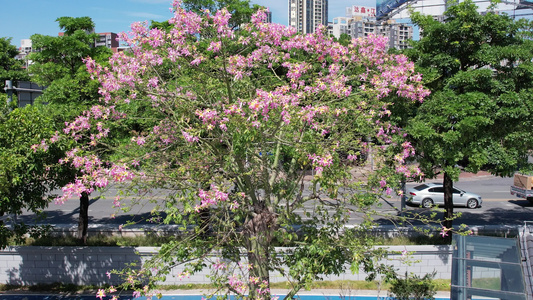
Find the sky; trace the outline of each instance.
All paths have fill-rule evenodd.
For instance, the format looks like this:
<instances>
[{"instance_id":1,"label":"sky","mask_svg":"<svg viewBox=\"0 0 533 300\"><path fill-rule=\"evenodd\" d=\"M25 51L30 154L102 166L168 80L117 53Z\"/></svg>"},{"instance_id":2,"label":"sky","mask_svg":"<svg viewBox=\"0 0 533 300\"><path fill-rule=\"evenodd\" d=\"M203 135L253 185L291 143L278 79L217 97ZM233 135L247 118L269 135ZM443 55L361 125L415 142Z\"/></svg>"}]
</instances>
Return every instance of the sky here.
<instances>
[{"instance_id":1,"label":"sky","mask_svg":"<svg viewBox=\"0 0 533 300\"><path fill-rule=\"evenodd\" d=\"M13 45L20 47L20 39L29 39L34 33L55 36L60 32L56 18L64 16L77 17L90 16L96 25L95 32L113 32L117 33L129 30L131 23L138 21L165 21L171 17L170 8L172 0L15 0L0 0L0 37L11 37ZM259 4L268 7L272 13L273 22L288 25L288 0L251 0L251 3ZM375 0L329 0L329 20L339 16L345 16L345 8L351 5L368 6L375 6Z\"/></svg>"}]
</instances>

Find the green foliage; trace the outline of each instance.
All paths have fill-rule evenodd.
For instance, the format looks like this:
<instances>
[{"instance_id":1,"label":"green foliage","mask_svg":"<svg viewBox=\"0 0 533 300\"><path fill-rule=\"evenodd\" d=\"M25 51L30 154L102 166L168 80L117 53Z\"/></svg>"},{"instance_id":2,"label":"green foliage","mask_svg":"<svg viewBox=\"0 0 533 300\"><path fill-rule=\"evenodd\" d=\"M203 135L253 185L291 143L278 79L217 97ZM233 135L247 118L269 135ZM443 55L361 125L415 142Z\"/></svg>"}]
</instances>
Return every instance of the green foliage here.
<instances>
[{"instance_id":1,"label":"green foliage","mask_svg":"<svg viewBox=\"0 0 533 300\"><path fill-rule=\"evenodd\" d=\"M435 272L431 274L427 274L422 277L414 274L408 274L406 273L404 278L394 278L389 281L391 285L389 289L392 299L399 300L425 300L434 299L437 289L437 285L433 279L436 273Z\"/></svg>"},{"instance_id":2,"label":"green foliage","mask_svg":"<svg viewBox=\"0 0 533 300\"><path fill-rule=\"evenodd\" d=\"M347 46L351 41L351 36L345 33L342 33L337 41L341 44L345 46Z\"/></svg>"},{"instance_id":3,"label":"green foliage","mask_svg":"<svg viewBox=\"0 0 533 300\"><path fill-rule=\"evenodd\" d=\"M32 81L47 87L40 99L41 102L62 104L73 103L84 105L95 103L98 98L98 85L95 81L91 80L83 59L90 57L98 61L104 61L112 55L111 50L103 46L93 47L98 34L93 33L94 23L89 17L74 18L70 17L61 17L57 19L61 29L65 30L64 36L48 36L36 34L31 37L34 48L41 50L28 55L33 62L29 69L32 74Z\"/></svg>"},{"instance_id":4,"label":"green foliage","mask_svg":"<svg viewBox=\"0 0 533 300\"><path fill-rule=\"evenodd\" d=\"M533 85L533 73L523 70L531 70L533 54L531 40L523 38L522 31L530 24L525 21L515 21L508 16L490 11L485 14L478 14L476 5L469 0L450 6L446 13L447 19L442 24L429 17L413 12L412 19L423 31L423 37L405 52L414 60L418 69L423 72L426 84L432 90L432 94L415 112L413 118L408 121L407 131L414 137L421 162L427 175L431 177L440 169L450 170L457 165L463 167L466 171L475 172L486 169L497 175L507 176L512 174L518 165L525 163L526 152L533 143L533 137L529 129L531 123L533 108L531 97ZM450 171L456 181L458 173Z\"/></svg>"},{"instance_id":5,"label":"green foliage","mask_svg":"<svg viewBox=\"0 0 533 300\"><path fill-rule=\"evenodd\" d=\"M212 12L214 12L225 7L232 15L229 23L231 27L235 28L245 23L250 22L250 19L253 13L258 10L261 6L256 5L250 6L250 0L183 0L183 7L189 11L193 11L197 13L201 13L206 9Z\"/></svg>"},{"instance_id":6,"label":"green foliage","mask_svg":"<svg viewBox=\"0 0 533 300\"><path fill-rule=\"evenodd\" d=\"M172 239L174 237L166 236L160 236L156 234L143 234L136 237L100 235L93 235L88 237L86 246L100 246L140 247L145 246L154 247L158 247ZM59 239L58 236L48 234L33 238L27 238L24 242L17 245L40 246L57 246L61 247L66 246L76 246L80 245L80 239L71 235L63 236Z\"/></svg>"},{"instance_id":7,"label":"green foliage","mask_svg":"<svg viewBox=\"0 0 533 300\"><path fill-rule=\"evenodd\" d=\"M33 145L37 145L53 136L57 125L46 111L46 110L38 106L29 106L20 109L16 109L9 113L0 115L0 216L21 214L24 210L36 213L37 218L42 209L46 207L52 197L50 191L67 183L72 173L68 168L61 166L58 162L64 155L67 145L63 143L58 143L51 146L47 152L35 151ZM27 227L23 224L15 224L13 231L4 223L0 223L0 247L6 246L9 238L13 236L19 237L28 232L34 232L37 236L41 231Z\"/></svg>"},{"instance_id":8,"label":"green foliage","mask_svg":"<svg viewBox=\"0 0 533 300\"><path fill-rule=\"evenodd\" d=\"M58 22L60 28L65 31L65 35L71 35L75 33L75 32L79 30L87 32L90 32L94 30L95 25L90 17L80 17L76 18L63 16L65 17L60 17L55 20Z\"/></svg>"},{"instance_id":9,"label":"green foliage","mask_svg":"<svg viewBox=\"0 0 533 300\"><path fill-rule=\"evenodd\" d=\"M16 46L11 45L11 38L1 37L0 40L0 90L3 94L4 90L6 80L20 81L18 80L28 80L29 77L27 73L22 67L22 61L15 59L16 56L19 52Z\"/></svg>"},{"instance_id":10,"label":"green foliage","mask_svg":"<svg viewBox=\"0 0 533 300\"><path fill-rule=\"evenodd\" d=\"M511 176L518 167L527 164L527 151L533 147L533 134L531 130L533 117L533 42L525 33L532 24L525 20L515 21L511 17L490 10L482 14L478 12L475 4L469 0L448 6L445 20L441 23L428 16L413 12L411 17L414 24L418 25L423 33L421 39L405 52L415 63L418 70L423 73L425 85L431 89L431 94L420 106L399 108L395 111L396 117L410 135L418 155L416 159L428 178L433 178L440 172L444 173L445 206L444 227L451 228L453 211L451 186L453 182L458 180L460 171L477 172L483 169L500 176Z\"/></svg>"}]
</instances>

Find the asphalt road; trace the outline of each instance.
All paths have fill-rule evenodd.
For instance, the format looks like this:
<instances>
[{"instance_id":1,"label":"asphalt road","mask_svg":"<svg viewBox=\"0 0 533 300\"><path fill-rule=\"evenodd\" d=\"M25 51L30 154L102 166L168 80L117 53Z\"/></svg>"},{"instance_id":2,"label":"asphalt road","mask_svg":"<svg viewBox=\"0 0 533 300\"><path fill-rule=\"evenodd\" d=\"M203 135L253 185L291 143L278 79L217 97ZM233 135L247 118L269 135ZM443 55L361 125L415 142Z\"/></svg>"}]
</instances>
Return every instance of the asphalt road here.
<instances>
[{"instance_id":1,"label":"asphalt road","mask_svg":"<svg viewBox=\"0 0 533 300\"><path fill-rule=\"evenodd\" d=\"M483 200L482 208L472 209L457 207L453 210L462 214L453 224L482 225L523 225L524 221L533 220L533 206L528 201L510 195L509 190L513 178L503 178L484 175L462 179L454 185L460 188L481 195ZM90 224L113 224L117 226L131 220L138 221L142 224L148 224L144 219L148 218L150 212L156 205L147 201L143 201L144 205L135 205L131 211L125 212L112 207L113 199L117 191L111 190L105 194L114 196L97 195L92 196L89 210ZM79 209L79 199L71 199L62 205L52 204L45 210L47 215L44 220L36 220L40 223L59 224L77 224ZM385 198L377 209L380 213L394 215L400 213L400 198L396 197ZM31 214L25 214L17 218L30 224L36 221L35 216ZM418 207L412 207L406 206L406 212L423 213L429 214L429 211ZM377 222L384 225L391 224L387 219L376 216ZM146 196L151 199L156 199L162 197L157 192ZM351 223L357 224L361 218L356 214L352 218ZM123 202L130 202L132 197L124 197ZM407 187L415 185L415 183L409 183ZM437 183L439 180L430 180ZM438 217L443 214L439 212Z\"/></svg>"},{"instance_id":2,"label":"asphalt road","mask_svg":"<svg viewBox=\"0 0 533 300\"><path fill-rule=\"evenodd\" d=\"M481 226L492 225L523 225L525 221L533 221L533 206L527 200L515 197L510 194L510 187L513 182L513 178L505 178L490 176L474 177L463 179L453 185L466 191L478 194L482 197L483 201L482 207L474 209L462 207L454 207L454 212L458 212L462 215L454 221L454 224L465 224L471 226L477 225ZM400 210L400 202L399 197L392 199L389 203L396 208ZM423 208L406 206L406 211L423 212ZM417 185L411 182L408 187ZM431 182L442 182L439 180L431 180ZM437 215L441 217L442 213Z\"/></svg>"}]
</instances>

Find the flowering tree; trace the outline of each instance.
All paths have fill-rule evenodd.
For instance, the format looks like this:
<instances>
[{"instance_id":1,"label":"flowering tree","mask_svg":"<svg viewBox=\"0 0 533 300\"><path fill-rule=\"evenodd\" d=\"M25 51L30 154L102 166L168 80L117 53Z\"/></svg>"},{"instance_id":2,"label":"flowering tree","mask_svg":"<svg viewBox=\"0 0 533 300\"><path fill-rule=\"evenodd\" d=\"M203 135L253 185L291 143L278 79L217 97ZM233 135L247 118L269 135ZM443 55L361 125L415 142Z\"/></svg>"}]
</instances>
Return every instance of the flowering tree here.
<instances>
[{"instance_id":1,"label":"flowering tree","mask_svg":"<svg viewBox=\"0 0 533 300\"><path fill-rule=\"evenodd\" d=\"M32 43L34 48L41 51L31 53L27 58L32 61L29 72L32 76L32 81L47 87L39 98L39 102L55 107L49 110L55 117L60 125L66 120L71 120L81 112L96 103L98 98L98 82L91 80L84 63L81 58L89 56L100 62L107 61L111 55L111 50L103 46L94 47L94 42L99 36L93 32L96 24L88 17L59 17L57 21L61 30L65 30L62 36L49 36L38 34L32 35ZM78 235L80 242L86 245L89 219L89 194L83 193L80 197L80 203L78 225Z\"/></svg>"},{"instance_id":2,"label":"flowering tree","mask_svg":"<svg viewBox=\"0 0 533 300\"><path fill-rule=\"evenodd\" d=\"M311 35L299 35L291 28L264 22L265 12L255 13L250 24L244 24L236 31L227 25L231 16L226 9L198 14L182 10L180 1L174 1L170 30L149 29L142 23L133 23L131 32L120 37L132 46L129 51L115 54L110 60L110 67L99 66L90 58L86 61L89 70L101 83L102 104L94 107L64 129L65 135L79 141L79 146L62 160L81 169L83 176L64 188L64 195L56 200L61 203L70 196L105 187L112 181L128 184L139 199L153 188L169 190L168 198L159 201L162 214L153 218L168 224L183 225L176 239L161 247L158 257L125 274L125 285L130 287L144 286L134 294L150 295L152 286L178 264L185 264L184 276L210 266L213 282L224 291L266 300L271 297L269 289L271 272L277 272L288 280L292 289L288 298L325 274L340 274L349 264L354 272L363 267L368 271L376 271L368 230L372 224L371 217L365 217L355 230L345 227L352 214L369 212L383 192L391 193L402 176L421 176L418 170L405 167L404 160L414 152L400 129L387 121L392 97L397 101L420 101L429 93L418 83L421 79L405 56L386 54L386 39L379 37L353 41L348 47L335 43L322 29ZM150 119L155 125L148 130L135 130L130 142L113 148L115 160L103 159L101 145L112 148L109 132L136 118ZM373 168L363 168L364 158L372 152ZM151 108L148 114L139 109L124 111L130 106ZM126 203L117 195L113 206L120 207Z\"/></svg>"}]
</instances>

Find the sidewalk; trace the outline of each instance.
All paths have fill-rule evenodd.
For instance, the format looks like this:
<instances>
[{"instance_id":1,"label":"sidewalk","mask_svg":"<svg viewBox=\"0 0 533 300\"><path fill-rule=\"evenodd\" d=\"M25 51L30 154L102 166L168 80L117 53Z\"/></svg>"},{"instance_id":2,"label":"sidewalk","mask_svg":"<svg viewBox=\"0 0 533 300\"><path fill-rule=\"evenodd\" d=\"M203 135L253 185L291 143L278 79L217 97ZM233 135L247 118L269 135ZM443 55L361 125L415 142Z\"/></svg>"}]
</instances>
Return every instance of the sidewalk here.
<instances>
[{"instance_id":1,"label":"sidewalk","mask_svg":"<svg viewBox=\"0 0 533 300\"><path fill-rule=\"evenodd\" d=\"M480 171L477 173L461 172L459 177L459 181L465 181L483 179L494 177L497 177L485 171ZM443 178L443 174L439 174L436 178L437 179L432 179L432 181L435 180L442 182Z\"/></svg>"}]
</instances>

